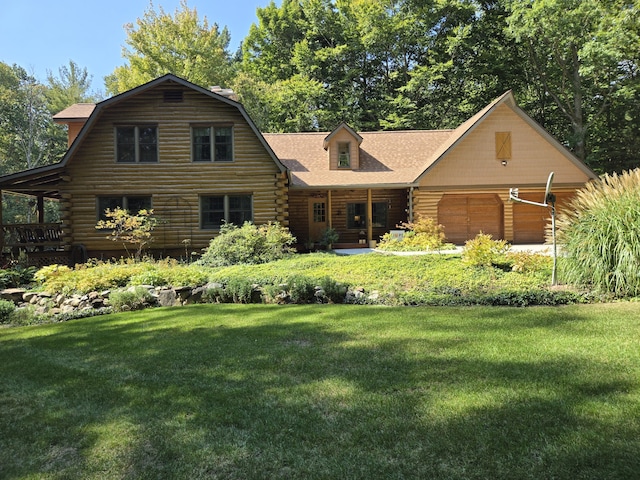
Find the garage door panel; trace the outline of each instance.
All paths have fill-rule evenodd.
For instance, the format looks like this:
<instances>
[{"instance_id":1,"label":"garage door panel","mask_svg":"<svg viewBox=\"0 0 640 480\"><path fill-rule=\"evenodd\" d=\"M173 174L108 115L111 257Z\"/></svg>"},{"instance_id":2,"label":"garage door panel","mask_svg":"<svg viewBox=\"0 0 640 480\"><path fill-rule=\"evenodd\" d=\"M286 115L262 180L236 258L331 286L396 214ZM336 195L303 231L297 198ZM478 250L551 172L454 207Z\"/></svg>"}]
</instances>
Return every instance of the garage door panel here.
<instances>
[{"instance_id":1,"label":"garage door panel","mask_svg":"<svg viewBox=\"0 0 640 480\"><path fill-rule=\"evenodd\" d=\"M503 204L499 197L494 194L461 195L457 194L444 194L438 205L438 222L444 226L444 230L447 241L460 244L475 237L480 232L490 234L495 238L503 238Z\"/></svg>"},{"instance_id":2,"label":"garage door panel","mask_svg":"<svg viewBox=\"0 0 640 480\"><path fill-rule=\"evenodd\" d=\"M551 222L551 212L549 206L548 208L516 202L513 205L513 219L514 243L545 243L545 232L547 227ZM560 210L568 204L575 194L566 192L556 194L556 204L557 210ZM543 191L538 192L529 192L520 194L521 199L542 203L544 195Z\"/></svg>"}]
</instances>

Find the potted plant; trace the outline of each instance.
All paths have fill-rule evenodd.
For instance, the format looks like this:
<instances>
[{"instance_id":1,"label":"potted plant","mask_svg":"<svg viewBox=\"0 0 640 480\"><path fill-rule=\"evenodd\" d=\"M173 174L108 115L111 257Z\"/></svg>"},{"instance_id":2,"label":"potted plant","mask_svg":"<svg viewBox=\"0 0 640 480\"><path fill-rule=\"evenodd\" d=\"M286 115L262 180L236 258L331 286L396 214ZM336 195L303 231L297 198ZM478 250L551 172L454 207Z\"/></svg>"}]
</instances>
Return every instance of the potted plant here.
<instances>
[{"instance_id":1,"label":"potted plant","mask_svg":"<svg viewBox=\"0 0 640 480\"><path fill-rule=\"evenodd\" d=\"M332 228L326 228L323 232L319 240L319 244L324 247L328 250L332 250L333 244L338 241L339 236L336 230Z\"/></svg>"}]
</instances>

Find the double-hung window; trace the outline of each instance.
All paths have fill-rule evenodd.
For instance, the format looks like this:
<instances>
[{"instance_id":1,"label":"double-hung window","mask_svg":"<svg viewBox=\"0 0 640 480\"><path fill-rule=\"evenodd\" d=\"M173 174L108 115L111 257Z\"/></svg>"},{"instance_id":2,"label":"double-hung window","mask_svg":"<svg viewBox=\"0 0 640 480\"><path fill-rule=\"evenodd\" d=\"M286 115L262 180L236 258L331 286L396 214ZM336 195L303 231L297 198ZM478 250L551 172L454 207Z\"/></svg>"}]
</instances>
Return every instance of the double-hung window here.
<instances>
[{"instance_id":1,"label":"double-hung window","mask_svg":"<svg viewBox=\"0 0 640 480\"><path fill-rule=\"evenodd\" d=\"M151 163L158 162L158 143L157 126L153 125L138 125L134 126L115 126L116 148L116 161L120 163Z\"/></svg>"},{"instance_id":2,"label":"double-hung window","mask_svg":"<svg viewBox=\"0 0 640 480\"><path fill-rule=\"evenodd\" d=\"M350 229L361 229L367 227L366 216L366 203L349 203L347 206L347 227ZM385 202L374 202L372 205L372 227L377 228L386 228L387 224L388 204Z\"/></svg>"},{"instance_id":3,"label":"double-hung window","mask_svg":"<svg viewBox=\"0 0 640 480\"><path fill-rule=\"evenodd\" d=\"M253 221L252 195L213 195L209 196L201 196L200 201L201 229L219 229L224 222L241 226L244 222Z\"/></svg>"},{"instance_id":4,"label":"double-hung window","mask_svg":"<svg viewBox=\"0 0 640 480\"><path fill-rule=\"evenodd\" d=\"M122 196L101 196L97 198L97 220L107 220L105 213L106 209L113 210L120 208L126 210L131 214L135 215L141 210L148 210L152 208L152 196L134 195Z\"/></svg>"},{"instance_id":5,"label":"double-hung window","mask_svg":"<svg viewBox=\"0 0 640 480\"><path fill-rule=\"evenodd\" d=\"M194 162L229 162L233 161L233 128L230 126L208 126L192 126L192 157Z\"/></svg>"}]
</instances>

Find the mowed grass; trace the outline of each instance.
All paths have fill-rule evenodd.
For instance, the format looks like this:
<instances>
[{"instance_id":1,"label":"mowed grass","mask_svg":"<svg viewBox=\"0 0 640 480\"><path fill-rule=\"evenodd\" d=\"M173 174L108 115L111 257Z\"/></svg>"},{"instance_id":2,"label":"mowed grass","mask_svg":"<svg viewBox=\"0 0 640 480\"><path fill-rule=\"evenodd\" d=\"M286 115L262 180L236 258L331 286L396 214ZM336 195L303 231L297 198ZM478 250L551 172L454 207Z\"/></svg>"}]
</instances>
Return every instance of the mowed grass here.
<instances>
[{"instance_id":1,"label":"mowed grass","mask_svg":"<svg viewBox=\"0 0 640 480\"><path fill-rule=\"evenodd\" d=\"M621 303L545 308L401 308L336 305L285 306L263 305L199 305L97 317L58 324L0 330L0 478L7 479L146 479L408 479L638 479L640 464L640 304Z\"/></svg>"}]
</instances>

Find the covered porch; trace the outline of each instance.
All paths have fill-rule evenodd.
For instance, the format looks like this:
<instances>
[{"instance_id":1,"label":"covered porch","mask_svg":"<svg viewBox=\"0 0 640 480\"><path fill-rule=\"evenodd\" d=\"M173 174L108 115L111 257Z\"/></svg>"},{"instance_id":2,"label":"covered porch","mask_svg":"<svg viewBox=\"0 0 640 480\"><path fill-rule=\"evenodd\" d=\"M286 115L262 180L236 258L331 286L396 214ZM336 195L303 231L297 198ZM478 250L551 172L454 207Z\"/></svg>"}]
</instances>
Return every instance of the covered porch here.
<instances>
[{"instance_id":1,"label":"covered porch","mask_svg":"<svg viewBox=\"0 0 640 480\"><path fill-rule=\"evenodd\" d=\"M0 196L3 200L0 204L0 253L5 264L21 255L26 255L29 265L41 266L53 263L69 264L71 253L71 247L68 235L65 235L64 221L48 221L45 212L45 200L59 202L63 199L59 189L61 183L67 181L59 164L55 164L0 177ZM23 199L27 204L28 215L22 216L25 221L19 222L11 221L4 223L7 215L5 202L11 197ZM64 219L63 208L59 208L60 219Z\"/></svg>"},{"instance_id":2,"label":"covered porch","mask_svg":"<svg viewBox=\"0 0 640 480\"><path fill-rule=\"evenodd\" d=\"M382 236L401 222L409 221L412 217L412 189L406 187L402 188L390 188L308 189L291 189L289 193L289 228L296 237L301 249L318 247L324 231L332 228L338 235L338 239L332 248L373 248Z\"/></svg>"}]
</instances>

